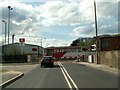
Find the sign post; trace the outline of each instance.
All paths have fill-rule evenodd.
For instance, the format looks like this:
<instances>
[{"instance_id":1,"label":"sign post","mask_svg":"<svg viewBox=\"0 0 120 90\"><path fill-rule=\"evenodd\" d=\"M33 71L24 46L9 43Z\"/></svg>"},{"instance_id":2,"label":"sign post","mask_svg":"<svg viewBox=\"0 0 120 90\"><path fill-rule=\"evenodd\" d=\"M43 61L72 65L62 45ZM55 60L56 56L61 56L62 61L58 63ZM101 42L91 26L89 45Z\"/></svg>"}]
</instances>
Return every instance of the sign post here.
<instances>
[{"instance_id":1,"label":"sign post","mask_svg":"<svg viewBox=\"0 0 120 90\"><path fill-rule=\"evenodd\" d=\"M33 58L34 56L36 61L34 62L37 62L36 54L35 56L34 53L35 52L37 51L37 48L32 48L33 54Z\"/></svg>"},{"instance_id":2,"label":"sign post","mask_svg":"<svg viewBox=\"0 0 120 90\"><path fill-rule=\"evenodd\" d=\"M23 58L23 46L25 42L25 38L20 38L19 40L21 47L21 56L22 54L21 61Z\"/></svg>"},{"instance_id":3,"label":"sign post","mask_svg":"<svg viewBox=\"0 0 120 90\"><path fill-rule=\"evenodd\" d=\"M25 38L20 38L19 41L22 46L25 42Z\"/></svg>"}]
</instances>

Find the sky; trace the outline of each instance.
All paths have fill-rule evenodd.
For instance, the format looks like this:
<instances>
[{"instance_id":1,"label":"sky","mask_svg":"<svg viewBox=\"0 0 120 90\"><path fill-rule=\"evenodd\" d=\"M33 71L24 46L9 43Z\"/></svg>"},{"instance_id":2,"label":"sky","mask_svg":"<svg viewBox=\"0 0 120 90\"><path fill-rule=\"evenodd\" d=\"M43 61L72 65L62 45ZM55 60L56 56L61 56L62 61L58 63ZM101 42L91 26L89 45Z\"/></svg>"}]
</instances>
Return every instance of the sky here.
<instances>
[{"instance_id":1,"label":"sky","mask_svg":"<svg viewBox=\"0 0 120 90\"><path fill-rule=\"evenodd\" d=\"M42 42L43 47L58 46L70 46L73 40L74 40L81 37L94 37L96 32L95 31L95 25L94 4L94 0L1 0L0 3L0 19L5 21L8 22L8 8L6 7L10 6L14 9L10 11L10 43L13 41L11 40L13 33L15 36L15 42L19 42L19 38L25 38L25 43L29 44L40 45L41 45L41 40ZM98 29L98 35L111 34L117 34L118 32L118 4L119 0L96 0L96 6ZM5 23L1 22L0 27L0 41L1 45L3 43L4 45L4 39L5 35L4 24Z\"/></svg>"}]
</instances>

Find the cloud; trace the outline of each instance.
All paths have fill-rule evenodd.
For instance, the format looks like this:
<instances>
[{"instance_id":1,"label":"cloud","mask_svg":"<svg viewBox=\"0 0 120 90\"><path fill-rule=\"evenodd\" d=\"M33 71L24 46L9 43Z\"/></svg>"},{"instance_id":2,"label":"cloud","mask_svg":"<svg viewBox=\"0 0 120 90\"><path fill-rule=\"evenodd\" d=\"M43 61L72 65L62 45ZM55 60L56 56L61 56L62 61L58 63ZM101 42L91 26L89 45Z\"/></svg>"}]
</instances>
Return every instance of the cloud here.
<instances>
[{"instance_id":1,"label":"cloud","mask_svg":"<svg viewBox=\"0 0 120 90\"><path fill-rule=\"evenodd\" d=\"M38 15L40 14L36 11L37 9L31 5L29 5L15 1L13 5L12 4L13 10L10 12L11 16L10 31L11 34L21 34L18 32L23 32L29 34L32 32L34 34L33 30L34 31L35 31L39 30L40 24L39 19L37 15ZM8 11L7 7L9 2L6 2L6 0L3 6L0 6L3 8L2 13L3 14L2 18L7 22L8 16Z\"/></svg>"},{"instance_id":2,"label":"cloud","mask_svg":"<svg viewBox=\"0 0 120 90\"><path fill-rule=\"evenodd\" d=\"M97 10L98 18L101 19L101 18L104 19L111 17L114 18L118 18L118 2L97 2Z\"/></svg>"},{"instance_id":3,"label":"cloud","mask_svg":"<svg viewBox=\"0 0 120 90\"><path fill-rule=\"evenodd\" d=\"M98 35L105 34L114 34L118 33L118 2L97 2L97 15L98 31ZM95 25L94 18L94 13L92 14L90 13L95 11L93 11L94 9L94 8L90 6L93 4L89 4L88 7L85 7L84 3L86 2L84 0L81 4L81 7L83 7L82 11L84 12L81 14L82 20L83 18L82 22L84 23L80 24L79 23L74 25L73 23L73 26L79 26L72 30L72 32L70 34L70 35L79 37L83 36L81 37L88 36L94 36L95 34L95 30L94 23ZM89 18L90 17L92 18Z\"/></svg>"},{"instance_id":4,"label":"cloud","mask_svg":"<svg viewBox=\"0 0 120 90\"><path fill-rule=\"evenodd\" d=\"M74 25L80 25L84 23L94 23L94 16L93 1L87 0L80 1L82 2L70 2L70 3L62 1L49 1L42 5L34 7L31 5L27 5L23 3L15 2L11 2L15 4L13 4L14 9L11 13L12 19L15 20L16 24L23 23L27 20L25 19L29 20L31 19L30 23L31 22L35 22L38 21L42 24L46 26L54 25L58 24L59 25L67 25L65 24ZM99 15L98 16L99 18L103 18L110 17L110 15L113 16L112 13L116 15L117 14L114 9L118 8L117 7L113 8L116 4L114 3L110 3L110 1L108 5L108 3L103 3L101 2L97 4L98 6L98 10L97 10ZM3 12L4 16L6 13ZM115 13L112 12L114 11ZM6 3L5 5L7 5ZM7 16L6 17L7 19Z\"/></svg>"},{"instance_id":5,"label":"cloud","mask_svg":"<svg viewBox=\"0 0 120 90\"><path fill-rule=\"evenodd\" d=\"M114 23L109 25L105 25L99 26L101 27L97 30L99 30L99 34L104 34L102 33L107 34L114 34L118 33L118 22L114 22Z\"/></svg>"},{"instance_id":6,"label":"cloud","mask_svg":"<svg viewBox=\"0 0 120 90\"><path fill-rule=\"evenodd\" d=\"M54 47L52 46L56 47L57 45L57 47L62 46L69 46L71 42L66 42L62 40L54 39L42 39L42 46L45 47ZM25 37L25 43L30 44L37 45L41 46L41 38L38 37L38 38L35 36L31 37L27 36L29 37L25 36L24 39ZM17 41L18 41L18 40L17 39Z\"/></svg>"},{"instance_id":7,"label":"cloud","mask_svg":"<svg viewBox=\"0 0 120 90\"><path fill-rule=\"evenodd\" d=\"M95 36L96 31L95 30L95 25L93 24L94 25L83 26L74 28L70 34L70 35L80 37L88 37ZM97 31L98 29L98 35L109 34L117 34L118 32L118 21L115 22L111 24L105 24L98 26Z\"/></svg>"},{"instance_id":8,"label":"cloud","mask_svg":"<svg viewBox=\"0 0 120 90\"><path fill-rule=\"evenodd\" d=\"M66 42L62 40L52 39L46 39L44 42L44 47L50 47L55 46L53 47L58 46L56 47L63 46L69 46L71 42Z\"/></svg>"},{"instance_id":9,"label":"cloud","mask_svg":"<svg viewBox=\"0 0 120 90\"><path fill-rule=\"evenodd\" d=\"M19 36L22 33L24 33L24 35L34 36L42 31L46 32L47 35L48 34L47 31L48 30L50 29L41 30L41 27L49 28L53 26L63 26L66 28L69 26L71 30L71 32L69 29L70 35L70 37L78 37L83 36L81 37L88 36L93 36L95 35L94 20L94 5L93 1L89 0L78 0L80 1L72 0L65 0L67 1L61 0L55 0L46 1L42 3L36 5L36 3L33 5L29 3L21 3L15 0L8 0L10 1L4 0L6 1L0 2L0 8L2 8L2 10L0 12L2 15L0 17L6 21L7 23L8 15L8 10L7 6L10 5L14 8L13 9L11 12L10 35L14 34ZM118 28L117 29L118 23L117 24L118 18L118 6L117 2L104 2L99 1L98 3L97 1L97 14L98 26L99 34L110 33L116 33ZM63 40L51 39L49 39L49 45L63 45L61 44L65 42ZM55 30L52 31L54 31L52 35L55 35ZM4 24L0 24L0 27L4 26L2 25ZM28 38L31 40L34 38ZM2 37L2 33L1 35L0 37ZM61 43L57 43L57 41L59 42ZM69 34L67 33L66 33L67 35ZM35 42L35 40L32 41ZM0 32L2 31L1 29Z\"/></svg>"},{"instance_id":10,"label":"cloud","mask_svg":"<svg viewBox=\"0 0 120 90\"><path fill-rule=\"evenodd\" d=\"M80 25L84 23L94 23L94 2L90 0L81 0L81 2L70 2L70 3L62 1L50 1L45 3L41 8L42 8L42 12L41 17L45 18L43 19L42 20L42 24L46 26L57 25L55 24L62 25ZM114 18L118 18L114 16L118 16L118 12L115 10L118 10L117 2L96 2L97 12L97 16L98 14L97 18L99 19Z\"/></svg>"},{"instance_id":11,"label":"cloud","mask_svg":"<svg viewBox=\"0 0 120 90\"><path fill-rule=\"evenodd\" d=\"M73 36L84 37L91 37L89 36L94 35L95 31L94 33L94 29L93 26L80 26L82 27L78 27L74 29L73 29L72 33L69 34Z\"/></svg>"},{"instance_id":12,"label":"cloud","mask_svg":"<svg viewBox=\"0 0 120 90\"><path fill-rule=\"evenodd\" d=\"M61 25L75 23L79 22L80 18L79 15L80 17L80 12L78 11L79 7L79 3L75 2L68 3L61 1L52 1L48 2L42 6L42 11L43 9L42 13L43 12L41 16L44 18L42 21L44 25L48 25L46 26L58 24Z\"/></svg>"}]
</instances>

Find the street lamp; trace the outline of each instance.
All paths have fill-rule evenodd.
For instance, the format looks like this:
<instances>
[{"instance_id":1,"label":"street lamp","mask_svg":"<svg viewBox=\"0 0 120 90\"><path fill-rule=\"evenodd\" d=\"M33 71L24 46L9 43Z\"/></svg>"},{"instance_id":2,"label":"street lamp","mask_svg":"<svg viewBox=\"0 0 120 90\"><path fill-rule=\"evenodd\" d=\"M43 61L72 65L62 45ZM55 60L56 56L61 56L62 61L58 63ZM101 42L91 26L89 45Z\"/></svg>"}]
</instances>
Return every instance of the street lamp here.
<instances>
[{"instance_id":1,"label":"street lamp","mask_svg":"<svg viewBox=\"0 0 120 90\"><path fill-rule=\"evenodd\" d=\"M10 7L12 6L8 6L8 45L9 43L9 34L10 24L9 26L10 22L10 10L14 9Z\"/></svg>"},{"instance_id":2,"label":"street lamp","mask_svg":"<svg viewBox=\"0 0 120 90\"><path fill-rule=\"evenodd\" d=\"M6 44L6 30L7 22L3 20L1 21L5 23L5 46Z\"/></svg>"},{"instance_id":3,"label":"street lamp","mask_svg":"<svg viewBox=\"0 0 120 90\"><path fill-rule=\"evenodd\" d=\"M12 37L12 45L14 42L14 38L15 34L13 34Z\"/></svg>"},{"instance_id":4,"label":"street lamp","mask_svg":"<svg viewBox=\"0 0 120 90\"><path fill-rule=\"evenodd\" d=\"M3 50L5 50L3 52L5 56L3 57L5 57L4 60L6 60L6 27L7 29L6 25L7 27L7 22L3 20L1 21L4 22L5 26L5 44L2 49Z\"/></svg>"},{"instance_id":5,"label":"street lamp","mask_svg":"<svg viewBox=\"0 0 120 90\"><path fill-rule=\"evenodd\" d=\"M42 54L43 57L44 53L44 47L42 50L42 40L47 38L41 38L41 44Z\"/></svg>"},{"instance_id":6,"label":"street lamp","mask_svg":"<svg viewBox=\"0 0 120 90\"><path fill-rule=\"evenodd\" d=\"M41 38L41 48L42 46L42 40L47 38Z\"/></svg>"}]
</instances>

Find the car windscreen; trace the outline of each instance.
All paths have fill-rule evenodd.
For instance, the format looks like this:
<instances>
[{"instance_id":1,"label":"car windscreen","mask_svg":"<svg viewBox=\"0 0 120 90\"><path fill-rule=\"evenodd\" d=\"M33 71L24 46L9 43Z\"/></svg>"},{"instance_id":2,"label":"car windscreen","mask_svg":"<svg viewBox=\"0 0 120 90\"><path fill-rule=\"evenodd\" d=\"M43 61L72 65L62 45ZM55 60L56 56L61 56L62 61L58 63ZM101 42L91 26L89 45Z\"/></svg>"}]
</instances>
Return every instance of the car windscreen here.
<instances>
[{"instance_id":1,"label":"car windscreen","mask_svg":"<svg viewBox=\"0 0 120 90\"><path fill-rule=\"evenodd\" d=\"M44 62L46 60L52 60L54 58L50 57L45 57L43 58Z\"/></svg>"}]
</instances>

